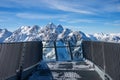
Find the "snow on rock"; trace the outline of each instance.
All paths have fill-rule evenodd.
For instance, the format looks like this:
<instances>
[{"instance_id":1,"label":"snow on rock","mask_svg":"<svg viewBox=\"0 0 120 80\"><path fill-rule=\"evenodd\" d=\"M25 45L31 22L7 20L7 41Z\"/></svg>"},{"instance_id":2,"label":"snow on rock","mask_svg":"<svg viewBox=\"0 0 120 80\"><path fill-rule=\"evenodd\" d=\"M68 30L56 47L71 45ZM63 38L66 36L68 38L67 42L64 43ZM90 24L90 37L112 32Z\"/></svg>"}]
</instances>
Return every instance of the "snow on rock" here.
<instances>
[{"instance_id":1,"label":"snow on rock","mask_svg":"<svg viewBox=\"0 0 120 80\"><path fill-rule=\"evenodd\" d=\"M64 28L63 29L62 25L59 24L56 28L56 32L59 34L63 32Z\"/></svg>"},{"instance_id":2,"label":"snow on rock","mask_svg":"<svg viewBox=\"0 0 120 80\"><path fill-rule=\"evenodd\" d=\"M71 30L66 28L67 29L64 29L62 33L58 35L58 40L63 39L63 40L67 40L68 39L68 35L72 32Z\"/></svg>"},{"instance_id":3,"label":"snow on rock","mask_svg":"<svg viewBox=\"0 0 120 80\"><path fill-rule=\"evenodd\" d=\"M99 41L112 42L120 42L120 33L116 34L110 33L112 34L99 33L94 33L96 34L91 35L93 34L87 34L86 36L90 38L90 39L95 41Z\"/></svg>"},{"instance_id":4,"label":"snow on rock","mask_svg":"<svg viewBox=\"0 0 120 80\"><path fill-rule=\"evenodd\" d=\"M56 24L50 23L48 24L44 27L40 27L36 25L31 27L32 26L23 26L18 29L12 33L12 35L5 39L4 42L17 42L30 41L34 41L43 40L41 41L46 40L44 41L50 40L54 40L52 41L63 39L61 40L66 40L71 39L69 38L73 36L70 34L74 34L73 37L74 35L75 39L80 39L82 38L87 39L87 38L83 33L79 32L74 32L71 30L67 28L63 28L62 25L59 24L58 26L54 25Z\"/></svg>"},{"instance_id":5,"label":"snow on rock","mask_svg":"<svg viewBox=\"0 0 120 80\"><path fill-rule=\"evenodd\" d=\"M29 41L33 41L40 40L40 38L38 34L40 27L36 26L31 27L29 26L23 26L21 27L15 31L13 33L10 37L6 38L7 39L3 42L18 42Z\"/></svg>"},{"instance_id":6,"label":"snow on rock","mask_svg":"<svg viewBox=\"0 0 120 80\"><path fill-rule=\"evenodd\" d=\"M13 33L11 32L6 29L0 29L0 42L2 42L8 37Z\"/></svg>"}]
</instances>

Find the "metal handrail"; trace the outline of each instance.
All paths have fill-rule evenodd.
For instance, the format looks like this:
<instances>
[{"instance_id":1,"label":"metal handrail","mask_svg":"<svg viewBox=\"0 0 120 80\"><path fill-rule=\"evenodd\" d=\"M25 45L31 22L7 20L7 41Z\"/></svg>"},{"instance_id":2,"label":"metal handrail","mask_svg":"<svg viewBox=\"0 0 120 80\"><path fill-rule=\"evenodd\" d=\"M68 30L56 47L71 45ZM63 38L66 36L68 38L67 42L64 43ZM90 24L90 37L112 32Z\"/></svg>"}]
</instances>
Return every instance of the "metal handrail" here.
<instances>
[{"instance_id":1,"label":"metal handrail","mask_svg":"<svg viewBox=\"0 0 120 80\"><path fill-rule=\"evenodd\" d=\"M60 48L67 47L80 47L82 45L78 45L76 46L56 46L56 48ZM45 46L42 48L54 48L54 46L50 46L46 47Z\"/></svg>"}]
</instances>

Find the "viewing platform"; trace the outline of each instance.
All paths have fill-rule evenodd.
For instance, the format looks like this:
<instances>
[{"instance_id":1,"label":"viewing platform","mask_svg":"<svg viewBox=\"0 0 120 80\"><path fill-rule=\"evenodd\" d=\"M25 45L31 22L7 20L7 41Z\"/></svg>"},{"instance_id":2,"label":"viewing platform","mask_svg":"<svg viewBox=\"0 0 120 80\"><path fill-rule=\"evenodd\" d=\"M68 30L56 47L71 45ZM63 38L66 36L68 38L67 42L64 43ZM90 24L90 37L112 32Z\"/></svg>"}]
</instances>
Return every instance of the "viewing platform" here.
<instances>
[{"instance_id":1,"label":"viewing platform","mask_svg":"<svg viewBox=\"0 0 120 80\"><path fill-rule=\"evenodd\" d=\"M72 45L69 41L68 43L60 42L61 43L55 42L56 41L50 43L48 42L51 46L44 46L43 42L39 41L35 41L33 42L25 42L5 43L1 43L0 46L0 80L120 80L120 68L119 70L120 65L119 60L120 62L120 44L118 43L99 42L95 41L81 41L83 42L79 44L81 45Z\"/></svg>"},{"instance_id":2,"label":"viewing platform","mask_svg":"<svg viewBox=\"0 0 120 80\"><path fill-rule=\"evenodd\" d=\"M99 77L101 76L94 70L93 65L90 64L86 62L80 61L76 62L72 61L73 62L68 61L70 62L64 61L56 61L50 62L52 61L48 62L50 61L46 62L44 61L40 63L38 71L31 76L29 80L103 80Z\"/></svg>"}]
</instances>

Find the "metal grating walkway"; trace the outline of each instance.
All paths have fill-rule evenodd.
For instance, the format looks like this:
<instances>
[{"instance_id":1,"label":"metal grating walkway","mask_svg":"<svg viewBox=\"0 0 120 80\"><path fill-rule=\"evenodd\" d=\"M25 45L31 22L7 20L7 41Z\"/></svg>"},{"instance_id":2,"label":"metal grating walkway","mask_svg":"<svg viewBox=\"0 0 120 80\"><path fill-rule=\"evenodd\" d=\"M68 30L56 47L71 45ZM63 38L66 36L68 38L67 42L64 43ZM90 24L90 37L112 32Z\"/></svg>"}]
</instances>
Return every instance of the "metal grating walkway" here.
<instances>
[{"instance_id":1,"label":"metal grating walkway","mask_svg":"<svg viewBox=\"0 0 120 80\"><path fill-rule=\"evenodd\" d=\"M42 62L39 67L39 69L36 73L31 76L29 80L102 80L96 71L93 71L95 70L91 67L92 66L84 62ZM36 75L37 73L37 77Z\"/></svg>"}]
</instances>

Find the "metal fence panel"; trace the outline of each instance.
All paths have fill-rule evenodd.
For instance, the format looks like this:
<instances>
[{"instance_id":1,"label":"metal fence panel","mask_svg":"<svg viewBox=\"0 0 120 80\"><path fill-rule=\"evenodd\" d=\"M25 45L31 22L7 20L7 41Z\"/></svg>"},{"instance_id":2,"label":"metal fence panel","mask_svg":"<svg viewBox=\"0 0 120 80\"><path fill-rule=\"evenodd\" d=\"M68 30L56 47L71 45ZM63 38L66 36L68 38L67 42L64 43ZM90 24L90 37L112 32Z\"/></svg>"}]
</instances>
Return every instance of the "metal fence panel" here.
<instances>
[{"instance_id":1,"label":"metal fence panel","mask_svg":"<svg viewBox=\"0 0 120 80\"><path fill-rule=\"evenodd\" d=\"M23 57L23 60L22 60L24 64L23 66L22 64L23 68L24 69L33 65L39 62L42 58L42 42L17 42L15 43L1 43L0 46L0 80L4 80L10 77L11 76L16 75L16 70L19 70L21 65L21 60ZM24 57L23 55L24 52ZM24 45L25 43L25 47Z\"/></svg>"},{"instance_id":2,"label":"metal fence panel","mask_svg":"<svg viewBox=\"0 0 120 80\"><path fill-rule=\"evenodd\" d=\"M25 43L25 49L24 54L25 52L24 62L24 66L23 64L24 69L33 65L39 62L42 58L42 42L27 42L29 43Z\"/></svg>"},{"instance_id":3,"label":"metal fence panel","mask_svg":"<svg viewBox=\"0 0 120 80\"><path fill-rule=\"evenodd\" d=\"M120 80L120 68L119 70L120 64L120 44L118 43L113 43L103 42L87 41L83 41L83 51L84 57L88 59L89 60L90 60L98 66L102 68L113 80Z\"/></svg>"},{"instance_id":4,"label":"metal fence panel","mask_svg":"<svg viewBox=\"0 0 120 80\"><path fill-rule=\"evenodd\" d=\"M105 64L106 68L105 69L106 73L110 75L113 79L114 80L120 80L120 44L114 43L104 43L104 51L105 55L104 53L105 57Z\"/></svg>"},{"instance_id":5,"label":"metal fence panel","mask_svg":"<svg viewBox=\"0 0 120 80\"><path fill-rule=\"evenodd\" d=\"M92 56L93 54L93 62L98 66L103 69L104 69L104 64L103 59L104 61L103 56L103 50L105 50L101 47L103 47L103 43L101 42L92 42L92 47L93 51Z\"/></svg>"},{"instance_id":6,"label":"metal fence panel","mask_svg":"<svg viewBox=\"0 0 120 80\"><path fill-rule=\"evenodd\" d=\"M22 45L20 44L0 44L0 79L4 79L10 76L15 74L17 69L18 69L20 58L21 49Z\"/></svg>"},{"instance_id":7,"label":"metal fence panel","mask_svg":"<svg viewBox=\"0 0 120 80\"><path fill-rule=\"evenodd\" d=\"M84 57L92 61L92 53L91 49L92 51L91 41L83 41L82 44L83 53L83 57Z\"/></svg>"}]
</instances>

